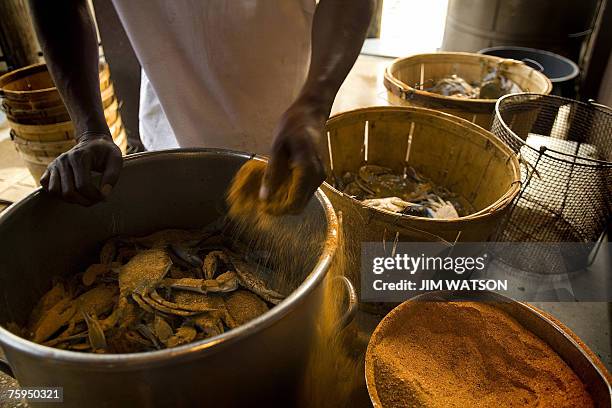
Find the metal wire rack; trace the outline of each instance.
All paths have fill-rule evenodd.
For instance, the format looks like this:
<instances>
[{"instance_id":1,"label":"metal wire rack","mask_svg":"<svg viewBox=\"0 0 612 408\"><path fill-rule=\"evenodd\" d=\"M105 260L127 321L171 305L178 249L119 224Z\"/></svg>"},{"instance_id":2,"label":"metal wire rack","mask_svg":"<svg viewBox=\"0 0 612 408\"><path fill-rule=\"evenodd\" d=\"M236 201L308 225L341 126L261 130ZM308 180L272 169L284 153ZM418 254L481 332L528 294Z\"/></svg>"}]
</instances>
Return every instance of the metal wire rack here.
<instances>
[{"instance_id":1,"label":"metal wire rack","mask_svg":"<svg viewBox=\"0 0 612 408\"><path fill-rule=\"evenodd\" d=\"M611 219L612 205L612 109L592 102L585 103L561 97L529 93L508 95L497 101L492 131L518 154L521 162L521 191L513 203L509 215L497 234L497 240L507 242L572 242L584 244L574 246L576 253L567 253L567 245L563 246L565 253L526 253L522 251L500 254L502 261L525 270L541 273L563 273L586 265L589 254L600 240ZM534 256L547 262L537 262L537 271L525 260ZM529 248L544 248L533 245ZM572 259L570 267L567 259Z\"/></svg>"}]
</instances>

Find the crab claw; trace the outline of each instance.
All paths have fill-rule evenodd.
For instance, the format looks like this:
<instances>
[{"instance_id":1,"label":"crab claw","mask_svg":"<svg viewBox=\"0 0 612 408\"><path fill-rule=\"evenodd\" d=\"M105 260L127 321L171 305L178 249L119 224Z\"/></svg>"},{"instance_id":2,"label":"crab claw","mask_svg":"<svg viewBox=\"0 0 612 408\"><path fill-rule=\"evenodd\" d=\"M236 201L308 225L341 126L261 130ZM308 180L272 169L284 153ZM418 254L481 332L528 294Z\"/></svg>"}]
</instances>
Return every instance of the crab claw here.
<instances>
[{"instance_id":1,"label":"crab claw","mask_svg":"<svg viewBox=\"0 0 612 408\"><path fill-rule=\"evenodd\" d=\"M428 201L431 207L430 214L432 218L446 219L450 219L459 218L457 211L453 205L450 201L445 201L438 196L437 199L433 199L429 198Z\"/></svg>"},{"instance_id":2,"label":"crab claw","mask_svg":"<svg viewBox=\"0 0 612 408\"><path fill-rule=\"evenodd\" d=\"M189 326L184 324L184 325L178 328L174 335L167 339L167 347L175 347L184 344L188 343L194 340L197 334L195 327Z\"/></svg>"},{"instance_id":3,"label":"crab claw","mask_svg":"<svg viewBox=\"0 0 612 408\"><path fill-rule=\"evenodd\" d=\"M221 293L230 292L236 290L239 282L237 274L234 272L226 272L213 279L203 279L185 278L177 279L167 278L162 281L160 286L165 287L169 287L173 289L184 290L196 292L204 294L211 293Z\"/></svg>"},{"instance_id":4,"label":"crab claw","mask_svg":"<svg viewBox=\"0 0 612 408\"><path fill-rule=\"evenodd\" d=\"M273 290L268 288L265 282L254 274L250 266L239 258L232 256L231 260L239 279L240 285L249 290L268 302L275 305L281 302L285 297L285 296Z\"/></svg>"},{"instance_id":5,"label":"crab claw","mask_svg":"<svg viewBox=\"0 0 612 408\"><path fill-rule=\"evenodd\" d=\"M229 258L225 252L218 250L213 250L207 254L204 260L202 267L203 272L206 279L213 279L217 271L220 262L226 264L230 264Z\"/></svg>"},{"instance_id":6,"label":"crab claw","mask_svg":"<svg viewBox=\"0 0 612 408\"><path fill-rule=\"evenodd\" d=\"M91 347L94 351L98 350L102 350L106 349L107 345L106 338L102 327L100 323L96 317L91 315L87 312L80 310L81 313L84 319L88 329L88 337Z\"/></svg>"},{"instance_id":7,"label":"crab claw","mask_svg":"<svg viewBox=\"0 0 612 408\"><path fill-rule=\"evenodd\" d=\"M171 258L172 262L179 265L184 267L189 268L193 267L198 268L202 267L202 260L198 257L192 254L185 248L179 245L174 244L170 244L168 247L169 251L168 252Z\"/></svg>"}]
</instances>

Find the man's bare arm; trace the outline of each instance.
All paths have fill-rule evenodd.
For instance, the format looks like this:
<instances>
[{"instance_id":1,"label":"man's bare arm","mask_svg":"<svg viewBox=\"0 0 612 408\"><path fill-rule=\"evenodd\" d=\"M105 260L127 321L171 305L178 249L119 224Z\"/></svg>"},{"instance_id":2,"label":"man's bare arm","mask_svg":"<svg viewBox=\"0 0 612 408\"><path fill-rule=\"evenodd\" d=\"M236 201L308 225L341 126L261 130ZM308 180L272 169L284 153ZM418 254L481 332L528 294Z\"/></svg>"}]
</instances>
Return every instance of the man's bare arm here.
<instances>
[{"instance_id":1,"label":"man's bare arm","mask_svg":"<svg viewBox=\"0 0 612 408\"><path fill-rule=\"evenodd\" d=\"M51 163L40 181L44 188L53 195L60 196L69 201L90 205L100 200L107 194L118 178L122 163L121 152L113 142L104 115L99 86L97 34L86 0L29 0L34 23L47 65L76 129L77 146L63 154ZM101 188L94 184L91 174L92 170L102 172Z\"/></svg>"},{"instance_id":2,"label":"man's bare arm","mask_svg":"<svg viewBox=\"0 0 612 408\"><path fill-rule=\"evenodd\" d=\"M373 14L374 0L320 0L315 13L312 31L312 53L310 67L307 80L298 99L312 100L316 104L327 109L325 116L329 115L335 97L340 87L353 66L362 46Z\"/></svg>"},{"instance_id":3,"label":"man's bare arm","mask_svg":"<svg viewBox=\"0 0 612 408\"><path fill-rule=\"evenodd\" d=\"M297 192L285 210L289 212L298 212L302 210L314 192L325 178L325 173L318 154L320 139L337 93L359 54L374 10L374 0L321 0L316 8L312 30L312 56L307 79L298 97L281 118L272 150L272 156L261 191L260 196L264 200L283 183L294 183L293 191Z\"/></svg>"}]
</instances>

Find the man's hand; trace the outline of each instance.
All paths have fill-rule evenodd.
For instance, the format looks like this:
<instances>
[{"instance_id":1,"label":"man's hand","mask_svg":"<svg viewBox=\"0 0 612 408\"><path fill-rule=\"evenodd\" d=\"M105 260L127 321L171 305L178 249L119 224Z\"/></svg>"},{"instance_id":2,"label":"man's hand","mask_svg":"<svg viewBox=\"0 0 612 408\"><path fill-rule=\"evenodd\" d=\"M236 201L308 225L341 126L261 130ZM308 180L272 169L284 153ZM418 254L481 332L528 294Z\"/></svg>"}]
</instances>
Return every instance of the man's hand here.
<instances>
[{"instance_id":1,"label":"man's hand","mask_svg":"<svg viewBox=\"0 0 612 408\"><path fill-rule=\"evenodd\" d=\"M92 205L104 199L118 180L123 161L121 151L113 141L110 135L106 133L86 133L80 137L77 145L70 150L57 157L48 167L40 181L45 191L54 196L60 197L67 201L87 206ZM102 173L100 187L97 187L92 178L92 170Z\"/></svg>"},{"instance_id":2,"label":"man's hand","mask_svg":"<svg viewBox=\"0 0 612 408\"><path fill-rule=\"evenodd\" d=\"M287 192L287 197L282 203L282 208L275 207L279 213L290 213L295 214L301 212L307 204L314 192L325 179L325 171L321 161L319 153L320 139L323 132L327 115L327 109L321 109L318 104L309 102L296 102L282 117L276 131L276 136L272 148L272 155L260 191L260 199L266 201L272 197L281 188Z\"/></svg>"},{"instance_id":3,"label":"man's hand","mask_svg":"<svg viewBox=\"0 0 612 408\"><path fill-rule=\"evenodd\" d=\"M272 156L260 192L260 200L274 200L274 205L268 206L279 212L298 213L305 207L313 193L325 178L325 174L318 151L326 119L330 112L335 96L360 52L374 8L374 0L320 0L315 11L312 28L312 50L308 76L297 100L285 113L280 122L272 149Z\"/></svg>"},{"instance_id":4,"label":"man's hand","mask_svg":"<svg viewBox=\"0 0 612 408\"><path fill-rule=\"evenodd\" d=\"M86 205L91 205L103 199L108 193L117 180L122 166L122 159L120 150L113 142L108 130L101 98L99 82L99 71L98 40L93 18L90 12L88 0L76 0L52 2L44 0L29 0L29 6L37 34L49 71L67 109L79 137L76 146L53 161L41 179L42 188L53 195L61 197L68 201ZM92 180L92 171L102 172L102 180L99 188Z\"/></svg>"}]
</instances>

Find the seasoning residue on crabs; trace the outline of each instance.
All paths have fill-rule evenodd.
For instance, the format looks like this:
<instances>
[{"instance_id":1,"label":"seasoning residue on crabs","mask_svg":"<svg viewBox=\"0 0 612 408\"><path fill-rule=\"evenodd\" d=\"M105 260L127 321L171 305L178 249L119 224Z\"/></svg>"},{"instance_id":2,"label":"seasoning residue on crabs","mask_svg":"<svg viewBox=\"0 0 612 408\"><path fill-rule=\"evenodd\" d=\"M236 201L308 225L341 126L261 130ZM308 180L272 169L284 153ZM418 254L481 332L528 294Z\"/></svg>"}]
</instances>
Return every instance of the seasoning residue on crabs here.
<instances>
[{"instance_id":1,"label":"seasoning residue on crabs","mask_svg":"<svg viewBox=\"0 0 612 408\"><path fill-rule=\"evenodd\" d=\"M401 175L389 168L382 166L366 164L360 167L356 173L348 172L344 174L342 178L335 180L335 187L344 193L361 201L365 205L376 208L397 213L428 218L451 219L470 214L473 209L468 202L444 187L438 185L423 175L416 171L413 167L406 165Z\"/></svg>"},{"instance_id":2,"label":"seasoning residue on crabs","mask_svg":"<svg viewBox=\"0 0 612 408\"><path fill-rule=\"evenodd\" d=\"M126 353L169 348L218 335L237 327L259 316L284 299L283 295L268 287L257 268L265 268L249 261L244 253L240 253L220 231L207 229L192 231L174 229L159 231L144 237L114 237L103 245L98 262L91 265L84 271L66 280L57 280L34 309L26 326L14 329L34 342L62 349L101 353Z\"/></svg>"}]
</instances>

